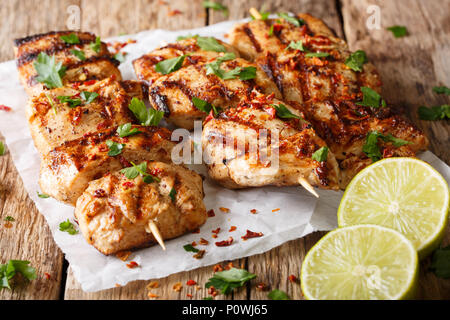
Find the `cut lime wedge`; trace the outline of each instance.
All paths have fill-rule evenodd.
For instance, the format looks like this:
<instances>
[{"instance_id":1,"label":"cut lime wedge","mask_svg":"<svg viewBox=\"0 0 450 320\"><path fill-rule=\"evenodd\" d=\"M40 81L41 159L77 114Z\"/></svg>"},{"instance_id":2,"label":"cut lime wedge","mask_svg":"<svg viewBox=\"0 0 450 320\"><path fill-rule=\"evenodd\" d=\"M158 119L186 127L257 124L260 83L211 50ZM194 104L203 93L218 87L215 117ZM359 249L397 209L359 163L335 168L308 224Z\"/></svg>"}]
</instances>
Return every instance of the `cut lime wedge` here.
<instances>
[{"instance_id":1,"label":"cut lime wedge","mask_svg":"<svg viewBox=\"0 0 450 320\"><path fill-rule=\"evenodd\" d=\"M358 173L348 186L341 201L338 211L338 223L339 227L361 224L374 224L394 229L400 232L410 240L419 253L419 257L423 258L438 247L444 235L448 220L449 202L449 191L447 183L441 175L428 164L420 160L411 158L390 158L376 162Z\"/></svg>"},{"instance_id":2,"label":"cut lime wedge","mask_svg":"<svg viewBox=\"0 0 450 320\"><path fill-rule=\"evenodd\" d=\"M390 299L394 300L412 298L416 290L418 279L418 256L414 247L408 239L398 232L394 230L374 225L359 225L336 229L326 235L308 252L303 263L301 273L301 285L304 296L308 299L331 300L383 300Z\"/></svg>"}]
</instances>

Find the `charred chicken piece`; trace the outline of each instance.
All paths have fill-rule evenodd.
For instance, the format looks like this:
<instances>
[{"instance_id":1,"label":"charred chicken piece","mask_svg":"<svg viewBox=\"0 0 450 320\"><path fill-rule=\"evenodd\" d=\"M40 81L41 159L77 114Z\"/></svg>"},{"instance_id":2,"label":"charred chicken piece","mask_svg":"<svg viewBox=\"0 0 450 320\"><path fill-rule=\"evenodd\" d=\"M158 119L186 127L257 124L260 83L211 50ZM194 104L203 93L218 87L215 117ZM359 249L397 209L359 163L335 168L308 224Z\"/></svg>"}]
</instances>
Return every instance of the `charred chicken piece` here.
<instances>
[{"instance_id":1,"label":"charred chicken piece","mask_svg":"<svg viewBox=\"0 0 450 320\"><path fill-rule=\"evenodd\" d=\"M292 186L299 185L301 179L305 179L310 185L328 189L337 189L339 169L335 158L331 151L326 152L326 144L322 139L318 137L310 124L304 120L303 114L293 108L270 96L256 94L251 100L243 102L235 108L230 108L215 117L211 116L205 120L202 135L202 145L209 175L225 187L231 188L257 187L270 185L281 186ZM323 159L312 159L313 155L320 150L325 152Z\"/></svg>"},{"instance_id":2,"label":"charred chicken piece","mask_svg":"<svg viewBox=\"0 0 450 320\"><path fill-rule=\"evenodd\" d=\"M46 54L50 58L54 57L55 61L55 65L62 62L62 74L60 74L63 86L73 82L104 79L111 76L115 76L117 80L121 80L121 74L117 67L119 63L109 52L105 43L99 41L95 35L87 32L67 31L55 31L47 33L34 35L19 39L14 40L14 49L20 80L29 95L36 95L48 88L46 84L38 81L38 73L34 64L38 61L38 57L40 53ZM53 65L49 62L47 70L48 72Z\"/></svg>"},{"instance_id":3,"label":"charred chicken piece","mask_svg":"<svg viewBox=\"0 0 450 320\"><path fill-rule=\"evenodd\" d=\"M203 194L202 178L196 173L182 166L150 161L146 166L146 179L141 174L132 179L128 179L123 173L115 172L97 180L90 182L89 186L77 201L75 215L81 231L88 243L92 245L103 254L108 255L124 250L149 246L155 243L155 239L148 224L153 222L158 228L163 239L170 239L180 236L201 226L207 219L206 209L203 203ZM150 175L151 181L147 180Z\"/></svg>"}]
</instances>

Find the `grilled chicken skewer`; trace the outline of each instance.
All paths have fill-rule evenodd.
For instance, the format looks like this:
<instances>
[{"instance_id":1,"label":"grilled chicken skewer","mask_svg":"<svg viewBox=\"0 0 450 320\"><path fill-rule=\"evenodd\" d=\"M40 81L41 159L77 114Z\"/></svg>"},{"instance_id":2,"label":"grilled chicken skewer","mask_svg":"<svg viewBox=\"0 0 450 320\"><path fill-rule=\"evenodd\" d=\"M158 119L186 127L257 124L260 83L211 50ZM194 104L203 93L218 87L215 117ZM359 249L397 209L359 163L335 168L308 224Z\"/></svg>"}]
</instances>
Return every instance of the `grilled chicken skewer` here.
<instances>
[{"instance_id":1,"label":"grilled chicken skewer","mask_svg":"<svg viewBox=\"0 0 450 320\"><path fill-rule=\"evenodd\" d=\"M236 25L230 35L230 41L239 51L242 56L257 63L276 83L285 101L302 111L318 133L325 141L340 162L341 170L341 188L345 187L354 175L368 164L372 162L363 151L368 135L375 130L380 133L404 140L407 144L397 148L393 143L379 140L378 144L382 149L386 156L412 156L417 152L426 148L428 143L427 139L419 130L385 106L370 107L361 105L363 100L362 87L366 87L378 93L381 91L381 82L373 65L365 61L361 63L360 70L356 67L351 68L346 64L351 54L346 43L333 35L332 31L320 20L306 14L301 14L296 17L291 17L297 25L284 19L255 20L250 22Z\"/></svg>"},{"instance_id":2,"label":"grilled chicken skewer","mask_svg":"<svg viewBox=\"0 0 450 320\"><path fill-rule=\"evenodd\" d=\"M113 76L115 76L117 80L121 80L121 75L117 67L119 63L109 52L105 43L102 42L93 34L85 32L69 31L62 31L58 32L52 32L25 37L14 41L14 49L20 80L29 95L33 95L38 94L45 89L49 89L48 85L39 81L39 76L35 64L48 59L45 63L48 67L46 72L55 67L61 62L60 75L62 83L58 87L69 83L90 80L97 80ZM50 59L54 59L53 63Z\"/></svg>"},{"instance_id":3,"label":"grilled chicken skewer","mask_svg":"<svg viewBox=\"0 0 450 320\"><path fill-rule=\"evenodd\" d=\"M153 176L153 181L146 183L141 174L131 180L119 172L114 172L90 183L86 190L78 200L76 205L75 214L81 230L87 241L104 254L108 255L138 247L145 247L159 240L177 237L187 232L195 230L205 222L207 218L206 210L202 200L203 194L202 179L198 174L182 166L172 165L160 162L147 162L146 171Z\"/></svg>"}]
</instances>

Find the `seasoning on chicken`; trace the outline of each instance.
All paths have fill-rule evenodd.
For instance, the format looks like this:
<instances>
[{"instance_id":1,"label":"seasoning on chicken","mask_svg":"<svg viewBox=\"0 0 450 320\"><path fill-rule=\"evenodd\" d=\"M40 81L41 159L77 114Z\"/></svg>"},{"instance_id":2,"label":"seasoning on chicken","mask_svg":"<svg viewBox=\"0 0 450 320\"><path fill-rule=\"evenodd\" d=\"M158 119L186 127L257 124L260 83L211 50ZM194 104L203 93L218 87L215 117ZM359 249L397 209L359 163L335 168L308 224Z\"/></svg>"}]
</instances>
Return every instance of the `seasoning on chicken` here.
<instances>
[{"instance_id":1,"label":"seasoning on chicken","mask_svg":"<svg viewBox=\"0 0 450 320\"><path fill-rule=\"evenodd\" d=\"M207 219L206 209L203 203L203 187L200 175L182 166L172 165L160 162L144 162L143 174L139 174L133 178L126 178L127 173L114 172L92 182L76 203L75 216L79 224L80 229L86 240L102 253L108 255L124 250L145 247L155 243L155 238L150 226L154 225L158 228L162 239L169 239L180 236L201 226Z\"/></svg>"},{"instance_id":2,"label":"seasoning on chicken","mask_svg":"<svg viewBox=\"0 0 450 320\"><path fill-rule=\"evenodd\" d=\"M256 62L277 85L285 101L305 114L306 119L310 121L319 136L323 138L340 163L342 171L341 187L345 187L352 177L369 163L367 154L363 152L363 146L369 133L374 129L404 140L409 144L393 149L391 143L382 140L378 143L382 149L390 148L392 152L385 152L386 156L414 155L418 151L425 149L428 143L427 138L417 129L399 116L394 114L379 96L381 89L381 81L373 65L368 63L364 53L359 51L359 64L353 66L350 61L355 58L349 50L345 41L334 36L331 30L320 20L306 14L301 14L288 20L282 18L278 19L256 20L236 25L230 35L230 41L239 51L242 56ZM364 89L380 100L378 105L370 106L364 101Z\"/></svg>"},{"instance_id":3,"label":"seasoning on chicken","mask_svg":"<svg viewBox=\"0 0 450 320\"><path fill-rule=\"evenodd\" d=\"M40 153L44 154L63 143L82 137L84 134L135 121L134 117L128 107L131 99L120 82L114 81L111 77L100 81L90 81L82 83L74 83L69 87L58 88L44 92L37 96L32 97L28 103L26 112L33 139L36 147Z\"/></svg>"},{"instance_id":4,"label":"seasoning on chicken","mask_svg":"<svg viewBox=\"0 0 450 320\"><path fill-rule=\"evenodd\" d=\"M60 201L75 205L77 199L87 187L89 182L102 176L107 173L129 166L131 162L136 163L146 160L155 160L170 163L172 150L175 145L171 140L171 133L168 129L151 126L145 126L131 125L127 131L130 135L124 136L123 126L87 134L80 138L66 142L46 154L42 158L39 183L42 191Z\"/></svg>"},{"instance_id":5,"label":"seasoning on chicken","mask_svg":"<svg viewBox=\"0 0 450 320\"><path fill-rule=\"evenodd\" d=\"M55 31L47 33L34 35L19 39L14 40L14 49L20 80L29 95L34 95L38 94L44 90L62 86L72 82L103 79L111 76L115 76L117 80L121 80L121 74L117 67L119 63L109 52L105 43L101 42L94 34L86 32L68 31ZM36 64L40 72L36 69Z\"/></svg>"},{"instance_id":6,"label":"seasoning on chicken","mask_svg":"<svg viewBox=\"0 0 450 320\"><path fill-rule=\"evenodd\" d=\"M327 153L325 142L316 135L311 125L303 119L303 115L293 108L270 96L266 96L254 92L251 100L243 102L235 108L230 108L214 117L210 116L205 120L202 135L202 145L209 175L225 187L231 188L257 187L270 185L281 186L292 186L302 184L301 180L305 180L311 185L327 189L337 189L339 168L335 158L331 151ZM314 153L325 151L321 157L315 158Z\"/></svg>"}]
</instances>

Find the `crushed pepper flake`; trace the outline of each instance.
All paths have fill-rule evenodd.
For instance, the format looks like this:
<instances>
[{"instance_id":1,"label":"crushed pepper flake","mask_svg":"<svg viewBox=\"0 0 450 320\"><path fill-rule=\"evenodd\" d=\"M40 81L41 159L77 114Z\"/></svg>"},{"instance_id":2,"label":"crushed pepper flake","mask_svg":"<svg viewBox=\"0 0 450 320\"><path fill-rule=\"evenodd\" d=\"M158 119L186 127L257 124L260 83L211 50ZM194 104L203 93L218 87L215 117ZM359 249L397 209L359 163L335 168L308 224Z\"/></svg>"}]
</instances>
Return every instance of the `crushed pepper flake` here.
<instances>
[{"instance_id":1,"label":"crushed pepper flake","mask_svg":"<svg viewBox=\"0 0 450 320\"><path fill-rule=\"evenodd\" d=\"M195 254L192 256L196 259L202 259L206 251L207 250L200 250Z\"/></svg>"},{"instance_id":2,"label":"crushed pepper flake","mask_svg":"<svg viewBox=\"0 0 450 320\"><path fill-rule=\"evenodd\" d=\"M45 272L44 271L44 275L47 280L50 280L51 279L51 275L49 273Z\"/></svg>"},{"instance_id":3,"label":"crushed pepper flake","mask_svg":"<svg viewBox=\"0 0 450 320\"><path fill-rule=\"evenodd\" d=\"M214 217L215 215L215 213L213 209L211 209L207 211L207 216L210 217Z\"/></svg>"},{"instance_id":4,"label":"crushed pepper flake","mask_svg":"<svg viewBox=\"0 0 450 320\"><path fill-rule=\"evenodd\" d=\"M213 233L212 238L217 238L218 237L215 233L214 235Z\"/></svg>"},{"instance_id":5,"label":"crushed pepper flake","mask_svg":"<svg viewBox=\"0 0 450 320\"><path fill-rule=\"evenodd\" d=\"M151 289L159 288L160 286L159 282L157 281L151 281L151 283L150 281L146 287L146 289L150 290Z\"/></svg>"},{"instance_id":6,"label":"crushed pepper flake","mask_svg":"<svg viewBox=\"0 0 450 320\"><path fill-rule=\"evenodd\" d=\"M218 234L220 232L221 228L219 226L217 229L210 231L213 233Z\"/></svg>"},{"instance_id":7,"label":"crushed pepper flake","mask_svg":"<svg viewBox=\"0 0 450 320\"><path fill-rule=\"evenodd\" d=\"M116 253L116 257L123 261L127 261L132 252L130 251L121 251Z\"/></svg>"},{"instance_id":8,"label":"crushed pepper flake","mask_svg":"<svg viewBox=\"0 0 450 320\"><path fill-rule=\"evenodd\" d=\"M139 267L139 264L134 261L130 261L130 263L126 264L127 267L131 269L138 267Z\"/></svg>"},{"instance_id":9,"label":"crushed pepper flake","mask_svg":"<svg viewBox=\"0 0 450 320\"><path fill-rule=\"evenodd\" d=\"M261 232L253 232L247 229L246 233L247 234L241 237L244 241L245 241L251 238L262 237L263 235L263 233Z\"/></svg>"},{"instance_id":10,"label":"crushed pepper flake","mask_svg":"<svg viewBox=\"0 0 450 320\"><path fill-rule=\"evenodd\" d=\"M191 279L187 281L186 284L186 285L191 286L195 285L198 283L194 280Z\"/></svg>"},{"instance_id":11,"label":"crushed pepper flake","mask_svg":"<svg viewBox=\"0 0 450 320\"><path fill-rule=\"evenodd\" d=\"M208 294L209 294L214 297L218 294L217 290L213 287L215 286L211 286L208 290Z\"/></svg>"},{"instance_id":12,"label":"crushed pepper flake","mask_svg":"<svg viewBox=\"0 0 450 320\"><path fill-rule=\"evenodd\" d=\"M296 283L298 282L298 278L294 275L292 275L292 274L288 276L288 280L291 282Z\"/></svg>"},{"instance_id":13,"label":"crushed pepper flake","mask_svg":"<svg viewBox=\"0 0 450 320\"><path fill-rule=\"evenodd\" d=\"M155 294L151 293L153 292L148 292L148 294L147 294L149 298L153 299L157 299L159 296Z\"/></svg>"},{"instance_id":14,"label":"crushed pepper flake","mask_svg":"<svg viewBox=\"0 0 450 320\"><path fill-rule=\"evenodd\" d=\"M182 11L175 9L176 10L171 10L168 12L168 16L170 17L184 13Z\"/></svg>"},{"instance_id":15,"label":"crushed pepper flake","mask_svg":"<svg viewBox=\"0 0 450 320\"><path fill-rule=\"evenodd\" d=\"M238 228L235 226L231 226L229 230L229 232L232 232L236 230Z\"/></svg>"},{"instance_id":16,"label":"crushed pepper flake","mask_svg":"<svg viewBox=\"0 0 450 320\"><path fill-rule=\"evenodd\" d=\"M202 245L208 245L209 243L209 241L203 238L200 238L199 244Z\"/></svg>"},{"instance_id":17,"label":"crushed pepper flake","mask_svg":"<svg viewBox=\"0 0 450 320\"><path fill-rule=\"evenodd\" d=\"M223 207L219 207L219 210L225 213L229 213L230 211L230 209L228 208Z\"/></svg>"},{"instance_id":18,"label":"crushed pepper flake","mask_svg":"<svg viewBox=\"0 0 450 320\"><path fill-rule=\"evenodd\" d=\"M194 296L192 294L188 293L187 292L187 297L192 298Z\"/></svg>"},{"instance_id":19,"label":"crushed pepper flake","mask_svg":"<svg viewBox=\"0 0 450 320\"><path fill-rule=\"evenodd\" d=\"M4 224L4 227L9 229L10 228L14 227L13 226L13 225L10 221L6 221Z\"/></svg>"},{"instance_id":20,"label":"crushed pepper flake","mask_svg":"<svg viewBox=\"0 0 450 320\"><path fill-rule=\"evenodd\" d=\"M223 271L223 267L219 264L217 264L213 266L213 272L218 272Z\"/></svg>"},{"instance_id":21,"label":"crushed pepper flake","mask_svg":"<svg viewBox=\"0 0 450 320\"><path fill-rule=\"evenodd\" d=\"M253 214L256 214L257 212L257 210L256 209L252 209L249 211Z\"/></svg>"},{"instance_id":22,"label":"crushed pepper flake","mask_svg":"<svg viewBox=\"0 0 450 320\"><path fill-rule=\"evenodd\" d=\"M232 262L230 262L225 266L225 270L231 270L229 269L234 268L234 266Z\"/></svg>"},{"instance_id":23,"label":"crushed pepper flake","mask_svg":"<svg viewBox=\"0 0 450 320\"><path fill-rule=\"evenodd\" d=\"M267 284L264 283L264 282L260 282L262 283L258 283L256 286L256 289L260 291L266 291L268 288Z\"/></svg>"},{"instance_id":24,"label":"crushed pepper flake","mask_svg":"<svg viewBox=\"0 0 450 320\"><path fill-rule=\"evenodd\" d=\"M275 208L277 209L273 209L272 212L275 212L280 211L280 208Z\"/></svg>"},{"instance_id":25,"label":"crushed pepper flake","mask_svg":"<svg viewBox=\"0 0 450 320\"><path fill-rule=\"evenodd\" d=\"M228 239L229 240L218 241L220 242L215 242L215 245L219 247L221 247L230 246L233 242L234 241L233 237L230 236Z\"/></svg>"},{"instance_id":26,"label":"crushed pepper flake","mask_svg":"<svg viewBox=\"0 0 450 320\"><path fill-rule=\"evenodd\" d=\"M182 290L183 286L181 282L178 282L173 285L173 290L177 292L180 292Z\"/></svg>"},{"instance_id":27,"label":"crushed pepper flake","mask_svg":"<svg viewBox=\"0 0 450 320\"><path fill-rule=\"evenodd\" d=\"M9 111L13 110L11 108L5 105L0 105L0 110L9 112Z\"/></svg>"},{"instance_id":28,"label":"crushed pepper flake","mask_svg":"<svg viewBox=\"0 0 450 320\"><path fill-rule=\"evenodd\" d=\"M193 247L197 246L197 244L194 240L191 244Z\"/></svg>"}]
</instances>

